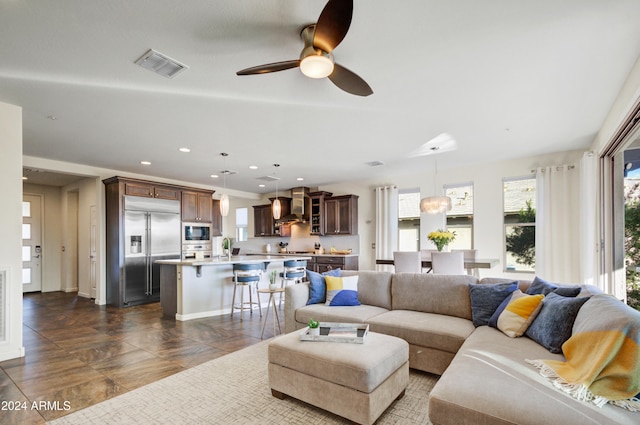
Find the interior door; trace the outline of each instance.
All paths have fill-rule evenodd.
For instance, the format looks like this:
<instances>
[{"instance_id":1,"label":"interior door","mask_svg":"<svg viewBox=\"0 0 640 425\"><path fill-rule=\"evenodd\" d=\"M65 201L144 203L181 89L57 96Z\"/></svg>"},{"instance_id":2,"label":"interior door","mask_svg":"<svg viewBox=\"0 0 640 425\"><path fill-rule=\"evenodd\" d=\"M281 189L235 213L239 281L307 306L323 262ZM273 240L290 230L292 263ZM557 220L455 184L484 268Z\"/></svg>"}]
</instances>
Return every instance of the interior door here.
<instances>
[{"instance_id":1,"label":"interior door","mask_svg":"<svg viewBox=\"0 0 640 425\"><path fill-rule=\"evenodd\" d=\"M23 215L22 234L23 243L22 246L22 262L23 260L22 272L23 292L32 292L41 291L42 287L42 197L38 195L23 195L22 217Z\"/></svg>"},{"instance_id":2,"label":"interior door","mask_svg":"<svg viewBox=\"0 0 640 425\"><path fill-rule=\"evenodd\" d=\"M90 296L93 300L97 298L97 278L96 274L97 260L97 223L96 206L91 204L90 209L90 243L89 245L90 249L89 264Z\"/></svg>"}]
</instances>

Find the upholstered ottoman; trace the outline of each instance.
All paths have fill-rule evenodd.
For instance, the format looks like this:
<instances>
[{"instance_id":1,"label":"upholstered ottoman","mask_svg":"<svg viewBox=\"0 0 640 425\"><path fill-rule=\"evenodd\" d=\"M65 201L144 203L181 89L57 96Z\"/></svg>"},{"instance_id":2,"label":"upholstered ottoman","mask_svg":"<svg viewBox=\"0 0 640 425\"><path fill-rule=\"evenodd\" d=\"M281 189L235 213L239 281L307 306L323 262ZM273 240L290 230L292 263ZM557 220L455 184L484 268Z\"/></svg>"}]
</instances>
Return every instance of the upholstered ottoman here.
<instances>
[{"instance_id":1,"label":"upholstered ottoman","mask_svg":"<svg viewBox=\"0 0 640 425\"><path fill-rule=\"evenodd\" d=\"M274 396L282 399L287 395L361 424L372 424L390 405L393 401L403 396L409 380L408 351L408 343L402 339L377 333L369 332L363 344L334 342L304 341L299 340L300 330L276 338L270 343L268 349L268 361L269 383Z\"/></svg>"}]
</instances>

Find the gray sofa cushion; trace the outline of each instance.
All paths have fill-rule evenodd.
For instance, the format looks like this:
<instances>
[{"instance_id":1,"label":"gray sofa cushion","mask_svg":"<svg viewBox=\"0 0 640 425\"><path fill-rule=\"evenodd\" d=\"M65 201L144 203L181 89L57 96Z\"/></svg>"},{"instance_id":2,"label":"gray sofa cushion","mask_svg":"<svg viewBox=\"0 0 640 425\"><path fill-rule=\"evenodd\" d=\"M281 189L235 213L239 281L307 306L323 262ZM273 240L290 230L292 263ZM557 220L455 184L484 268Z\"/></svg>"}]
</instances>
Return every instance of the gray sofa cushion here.
<instances>
[{"instance_id":1,"label":"gray sofa cushion","mask_svg":"<svg viewBox=\"0 0 640 425\"><path fill-rule=\"evenodd\" d=\"M447 315L471 320L471 304L469 294L468 284L477 283L477 278L470 275L458 275L454 276L411 273L395 273L392 278L392 310L408 310Z\"/></svg>"},{"instance_id":2,"label":"gray sofa cushion","mask_svg":"<svg viewBox=\"0 0 640 425\"><path fill-rule=\"evenodd\" d=\"M394 310L372 317L368 321L371 331L399 337L411 344L440 350L455 354L469 335L476 329L469 320L445 315L404 310Z\"/></svg>"},{"instance_id":3,"label":"gray sofa cushion","mask_svg":"<svg viewBox=\"0 0 640 425\"><path fill-rule=\"evenodd\" d=\"M380 307L368 305L352 306L327 306L323 304L313 304L298 308L295 312L295 321L306 325L311 317L312 318L321 322L334 322L357 323L363 323L372 317L387 312L388 310Z\"/></svg>"},{"instance_id":4,"label":"gray sofa cushion","mask_svg":"<svg viewBox=\"0 0 640 425\"><path fill-rule=\"evenodd\" d=\"M526 337L508 338L498 330L485 326L476 329L467 340L430 393L429 404L429 418L434 425L514 424L528 425L549 424L582 424L589 425L612 424L638 424L638 414L609 404L599 409L594 403L579 402L556 388L538 373L537 369L526 363L524 359L549 359L564 360L563 356L551 354L543 347Z\"/></svg>"},{"instance_id":5,"label":"gray sofa cushion","mask_svg":"<svg viewBox=\"0 0 640 425\"><path fill-rule=\"evenodd\" d=\"M358 300L363 304L380 307L388 310L391 309L391 285L392 273L388 272L364 271L352 271L342 270L342 276L347 276L358 275Z\"/></svg>"}]
</instances>

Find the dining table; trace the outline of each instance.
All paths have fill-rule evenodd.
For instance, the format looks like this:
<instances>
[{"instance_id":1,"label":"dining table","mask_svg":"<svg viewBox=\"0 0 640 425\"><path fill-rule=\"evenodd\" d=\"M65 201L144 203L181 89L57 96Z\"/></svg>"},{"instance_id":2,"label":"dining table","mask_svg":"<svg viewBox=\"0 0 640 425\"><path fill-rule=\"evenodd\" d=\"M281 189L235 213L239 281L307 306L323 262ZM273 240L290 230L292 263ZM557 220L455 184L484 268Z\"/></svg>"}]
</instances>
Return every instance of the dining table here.
<instances>
[{"instance_id":1,"label":"dining table","mask_svg":"<svg viewBox=\"0 0 640 425\"><path fill-rule=\"evenodd\" d=\"M477 258L472 260L464 260L464 265L465 269L488 269L493 267L499 264L499 259L485 259ZM376 259L376 265L394 265L394 259ZM432 265L431 259L426 259L424 258L421 260L422 268L431 269Z\"/></svg>"}]
</instances>

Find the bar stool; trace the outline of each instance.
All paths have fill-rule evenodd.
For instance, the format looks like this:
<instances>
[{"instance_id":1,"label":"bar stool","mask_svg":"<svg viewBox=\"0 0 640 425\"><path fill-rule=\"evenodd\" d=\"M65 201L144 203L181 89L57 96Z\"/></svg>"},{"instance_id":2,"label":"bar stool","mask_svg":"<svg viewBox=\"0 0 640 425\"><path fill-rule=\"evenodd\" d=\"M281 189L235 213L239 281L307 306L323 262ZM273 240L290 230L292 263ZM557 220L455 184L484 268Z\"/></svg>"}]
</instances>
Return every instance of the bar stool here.
<instances>
[{"instance_id":1,"label":"bar stool","mask_svg":"<svg viewBox=\"0 0 640 425\"><path fill-rule=\"evenodd\" d=\"M283 262L284 269L280 276L282 278L281 283L281 288L283 288L291 282L296 283L301 283L304 279L306 275L307 260L287 260ZM283 293L280 294L279 308L282 304Z\"/></svg>"},{"instance_id":2,"label":"bar stool","mask_svg":"<svg viewBox=\"0 0 640 425\"><path fill-rule=\"evenodd\" d=\"M245 305L247 305L252 315L253 305L257 305L260 313L260 317L262 317L262 310L259 301L259 297L257 293L258 288L258 284L260 281L265 267L264 263L240 263L236 264L233 264L233 277L234 287L232 304L231 309L231 317L233 317L234 309L239 307L241 311L241 321L242 319L242 315ZM244 287L249 286L249 302L244 302ZM240 288L240 302L236 305L236 294L238 285ZM257 301L253 303L252 292L255 287Z\"/></svg>"}]
</instances>

